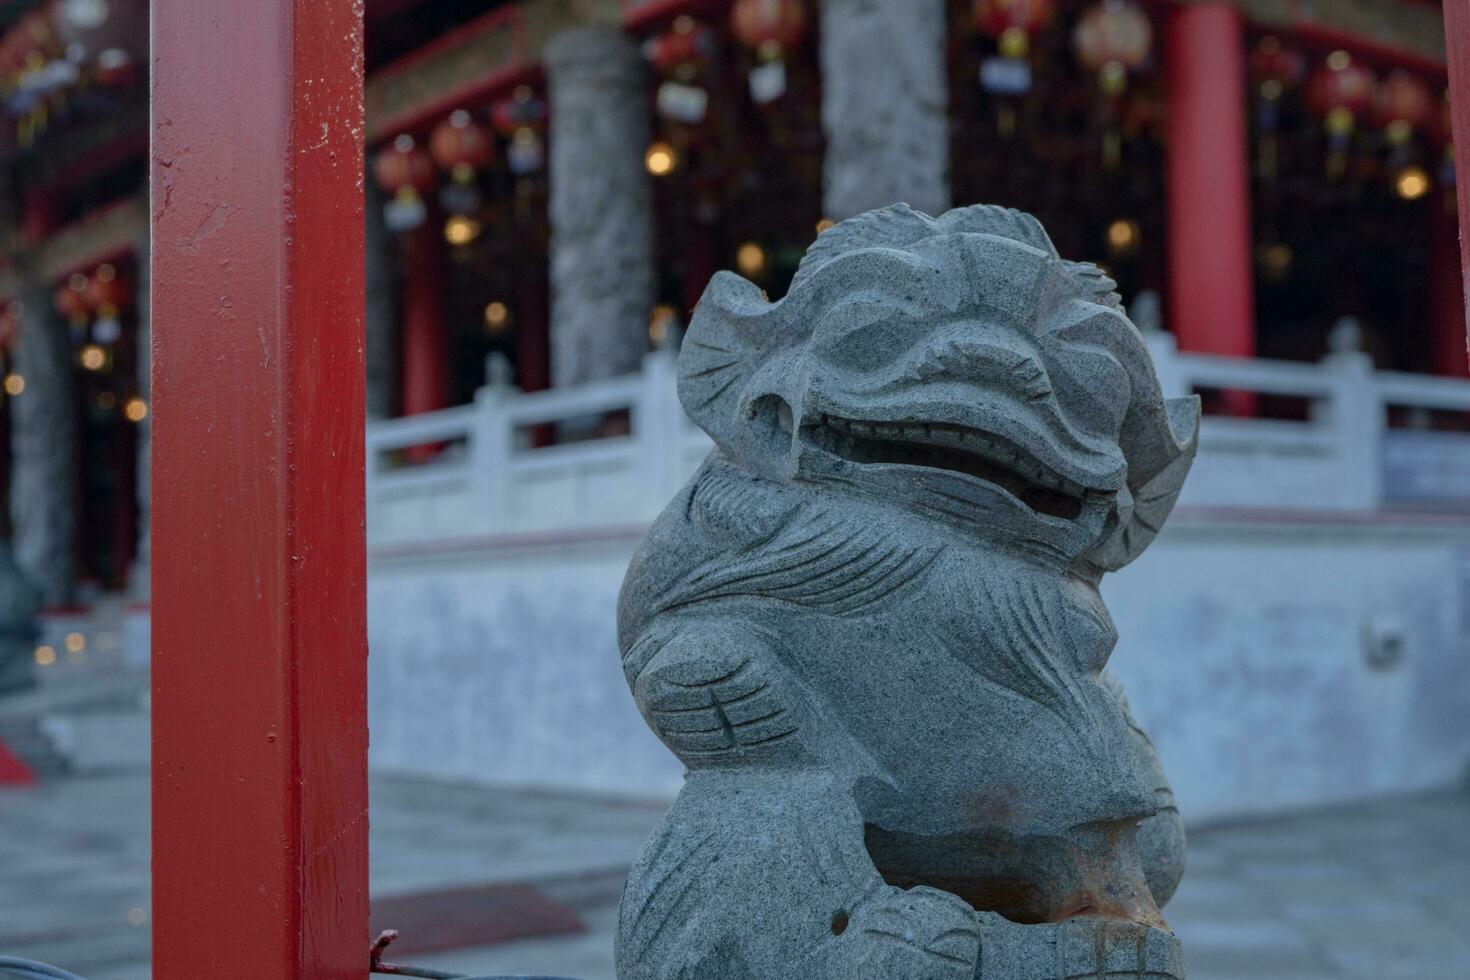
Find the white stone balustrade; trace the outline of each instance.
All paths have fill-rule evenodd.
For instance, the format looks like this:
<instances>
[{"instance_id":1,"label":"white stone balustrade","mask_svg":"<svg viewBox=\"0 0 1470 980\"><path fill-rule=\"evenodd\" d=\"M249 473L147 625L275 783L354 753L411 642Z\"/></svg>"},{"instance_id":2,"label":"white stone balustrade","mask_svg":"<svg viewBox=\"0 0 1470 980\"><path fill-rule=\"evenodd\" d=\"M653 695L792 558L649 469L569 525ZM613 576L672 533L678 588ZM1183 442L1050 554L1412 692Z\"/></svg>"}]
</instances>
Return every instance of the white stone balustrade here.
<instances>
[{"instance_id":1,"label":"white stone balustrade","mask_svg":"<svg viewBox=\"0 0 1470 980\"><path fill-rule=\"evenodd\" d=\"M482 388L471 405L368 425L369 536L374 545L638 526L650 520L694 470L711 443L686 419L676 397L673 357L662 350L647 356L640 374L529 394L499 384ZM1162 383L1170 396L1215 388L1303 399L1311 405L1307 421L1209 416L1203 421L1199 457L1180 503L1185 507L1331 511L1430 506L1453 510L1470 507L1470 433L1389 427L1389 408L1470 413L1470 381L1374 371L1364 353L1334 353L1316 364L1228 358L1176 352L1170 334L1149 337ZM628 414L628 434L533 448L534 427L593 419L620 411ZM407 449L439 445L431 460L404 463Z\"/></svg>"}]
</instances>

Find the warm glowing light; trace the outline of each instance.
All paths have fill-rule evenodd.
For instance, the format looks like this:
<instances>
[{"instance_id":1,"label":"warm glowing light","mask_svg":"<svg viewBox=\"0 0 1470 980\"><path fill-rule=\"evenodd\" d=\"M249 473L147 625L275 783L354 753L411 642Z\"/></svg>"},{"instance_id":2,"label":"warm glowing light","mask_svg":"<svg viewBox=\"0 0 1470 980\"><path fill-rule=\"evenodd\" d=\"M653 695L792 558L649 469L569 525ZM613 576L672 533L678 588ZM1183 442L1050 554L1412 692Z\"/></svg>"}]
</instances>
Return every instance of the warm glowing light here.
<instances>
[{"instance_id":1,"label":"warm glowing light","mask_svg":"<svg viewBox=\"0 0 1470 980\"><path fill-rule=\"evenodd\" d=\"M104 283L113 281L116 277L116 271L114 266L105 262L97 268L95 272L95 278L99 281Z\"/></svg>"},{"instance_id":2,"label":"warm glowing light","mask_svg":"<svg viewBox=\"0 0 1470 980\"><path fill-rule=\"evenodd\" d=\"M1281 97L1284 91L1283 83L1279 80L1275 79L1269 79L1261 83L1261 94L1263 98L1273 101Z\"/></svg>"},{"instance_id":3,"label":"warm glowing light","mask_svg":"<svg viewBox=\"0 0 1470 980\"><path fill-rule=\"evenodd\" d=\"M101 371L106 364L107 356L105 351L101 346L94 344L89 344L82 348L80 354L80 364L89 371Z\"/></svg>"},{"instance_id":4,"label":"warm glowing light","mask_svg":"<svg viewBox=\"0 0 1470 980\"><path fill-rule=\"evenodd\" d=\"M124 408L125 417L132 422L140 422L146 418L148 414L148 406L142 398L134 397L127 401Z\"/></svg>"},{"instance_id":5,"label":"warm glowing light","mask_svg":"<svg viewBox=\"0 0 1470 980\"><path fill-rule=\"evenodd\" d=\"M739 271L748 278L758 277L766 268L767 258L764 248L755 242L746 242L738 247L736 254L736 265Z\"/></svg>"},{"instance_id":6,"label":"warm glowing light","mask_svg":"<svg viewBox=\"0 0 1470 980\"><path fill-rule=\"evenodd\" d=\"M832 219L823 217L816 224L816 232L820 234L834 226L834 223Z\"/></svg>"},{"instance_id":7,"label":"warm glowing light","mask_svg":"<svg viewBox=\"0 0 1470 980\"><path fill-rule=\"evenodd\" d=\"M86 275L82 273L73 273L69 278L68 282L69 288L79 292L85 290L88 284L88 280Z\"/></svg>"},{"instance_id":8,"label":"warm glowing light","mask_svg":"<svg viewBox=\"0 0 1470 980\"><path fill-rule=\"evenodd\" d=\"M13 396L18 396L25 390L26 382L22 375L14 373L10 373L5 376L3 383L3 387L6 394Z\"/></svg>"},{"instance_id":9,"label":"warm glowing light","mask_svg":"<svg viewBox=\"0 0 1470 980\"><path fill-rule=\"evenodd\" d=\"M1141 233L1138 224L1130 219L1117 219L1108 226L1107 233L1107 241L1109 250L1116 254L1125 254L1134 250L1138 245Z\"/></svg>"},{"instance_id":10,"label":"warm glowing light","mask_svg":"<svg viewBox=\"0 0 1470 980\"><path fill-rule=\"evenodd\" d=\"M503 329L508 324L510 317L510 312L507 304L498 300L488 302L483 311L483 317L486 328L491 332L497 332Z\"/></svg>"},{"instance_id":11,"label":"warm glowing light","mask_svg":"<svg viewBox=\"0 0 1470 980\"><path fill-rule=\"evenodd\" d=\"M673 146L666 142L658 141L651 144L647 149L645 156L645 163L647 171L652 175L658 177L666 176L674 170L677 165L677 153Z\"/></svg>"},{"instance_id":12,"label":"warm glowing light","mask_svg":"<svg viewBox=\"0 0 1470 980\"><path fill-rule=\"evenodd\" d=\"M68 652L73 653L78 653L83 651L86 646L86 638L82 633L74 631L67 634L64 639L64 644Z\"/></svg>"},{"instance_id":13,"label":"warm glowing light","mask_svg":"<svg viewBox=\"0 0 1470 980\"><path fill-rule=\"evenodd\" d=\"M1407 166L1399 173L1395 180L1395 191L1401 199L1410 201L1419 199L1427 193L1430 187L1430 181L1426 172L1418 166Z\"/></svg>"},{"instance_id":14,"label":"warm glowing light","mask_svg":"<svg viewBox=\"0 0 1470 980\"><path fill-rule=\"evenodd\" d=\"M649 321L649 338L651 343L656 346L660 346L667 340L670 328L678 316L677 310L671 304L658 304L651 310Z\"/></svg>"},{"instance_id":15,"label":"warm glowing light","mask_svg":"<svg viewBox=\"0 0 1470 980\"><path fill-rule=\"evenodd\" d=\"M1285 243L1276 243L1261 247L1258 251L1258 261L1266 279L1279 282L1287 278L1291 270L1294 258L1293 250Z\"/></svg>"},{"instance_id":16,"label":"warm glowing light","mask_svg":"<svg viewBox=\"0 0 1470 980\"><path fill-rule=\"evenodd\" d=\"M55 649L49 645L43 645L37 647L34 652L34 658L36 663L40 666L44 667L49 666L55 663L57 656Z\"/></svg>"},{"instance_id":17,"label":"warm glowing light","mask_svg":"<svg viewBox=\"0 0 1470 980\"><path fill-rule=\"evenodd\" d=\"M479 236L481 229L480 223L476 220L465 215L452 215L446 221L444 229L445 238L451 245L460 246L469 244Z\"/></svg>"},{"instance_id":18,"label":"warm glowing light","mask_svg":"<svg viewBox=\"0 0 1470 980\"><path fill-rule=\"evenodd\" d=\"M1332 52L1326 60L1327 66L1334 71L1342 71L1351 66L1352 62L1351 56L1347 51L1339 49Z\"/></svg>"},{"instance_id":19,"label":"warm glowing light","mask_svg":"<svg viewBox=\"0 0 1470 980\"><path fill-rule=\"evenodd\" d=\"M116 395L110 391L103 391L97 394L96 402L97 406L104 411L111 411L116 405Z\"/></svg>"}]
</instances>

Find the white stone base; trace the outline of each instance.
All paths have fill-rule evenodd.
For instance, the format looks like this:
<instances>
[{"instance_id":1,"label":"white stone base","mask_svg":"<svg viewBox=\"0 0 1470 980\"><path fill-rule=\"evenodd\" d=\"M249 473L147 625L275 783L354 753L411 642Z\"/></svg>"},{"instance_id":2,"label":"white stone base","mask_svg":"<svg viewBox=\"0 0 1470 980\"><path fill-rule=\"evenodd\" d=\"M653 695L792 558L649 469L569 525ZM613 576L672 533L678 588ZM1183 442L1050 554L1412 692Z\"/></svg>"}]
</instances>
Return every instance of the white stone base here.
<instances>
[{"instance_id":1,"label":"white stone base","mask_svg":"<svg viewBox=\"0 0 1470 980\"><path fill-rule=\"evenodd\" d=\"M1192 820L1266 812L1442 785L1460 778L1470 755L1470 521L1367 513L1302 514L1280 519L1258 512L1213 513L1181 509L1146 555L1103 586L1122 637L1111 665L1128 687L1135 713L1154 739L1185 814ZM669 796L681 783L681 768L639 719L621 673L614 635L615 598L638 532L626 529L531 541L501 538L457 542L452 549L420 546L375 549L369 572L371 761L377 769L499 784L611 791L634 796ZM1365 633L1390 660L1399 634L1399 662L1374 667L1365 654Z\"/></svg>"}]
</instances>

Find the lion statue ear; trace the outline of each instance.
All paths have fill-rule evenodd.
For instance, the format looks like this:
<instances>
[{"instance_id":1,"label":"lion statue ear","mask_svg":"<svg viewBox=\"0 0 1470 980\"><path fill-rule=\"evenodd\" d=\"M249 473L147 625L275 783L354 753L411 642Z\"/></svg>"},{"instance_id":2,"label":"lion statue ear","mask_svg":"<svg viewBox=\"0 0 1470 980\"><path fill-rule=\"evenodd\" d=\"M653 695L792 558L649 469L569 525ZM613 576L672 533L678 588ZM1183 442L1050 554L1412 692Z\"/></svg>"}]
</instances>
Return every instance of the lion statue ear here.
<instances>
[{"instance_id":1,"label":"lion statue ear","mask_svg":"<svg viewBox=\"0 0 1470 980\"><path fill-rule=\"evenodd\" d=\"M771 303L760 288L731 272L717 272L699 301L681 349L678 364L678 393L685 411L731 459L768 478L786 480L793 476L796 458L794 420L809 370L798 352L807 335L787 322L780 303Z\"/></svg>"},{"instance_id":2,"label":"lion statue ear","mask_svg":"<svg viewBox=\"0 0 1470 980\"><path fill-rule=\"evenodd\" d=\"M1126 485L1132 500L1120 507L1120 522L1115 531L1088 551L1082 558L1094 577L1123 568L1141 554L1156 537L1178 499L1197 450L1201 404L1198 395L1179 398L1149 400L1125 422L1124 449L1130 466Z\"/></svg>"}]
</instances>

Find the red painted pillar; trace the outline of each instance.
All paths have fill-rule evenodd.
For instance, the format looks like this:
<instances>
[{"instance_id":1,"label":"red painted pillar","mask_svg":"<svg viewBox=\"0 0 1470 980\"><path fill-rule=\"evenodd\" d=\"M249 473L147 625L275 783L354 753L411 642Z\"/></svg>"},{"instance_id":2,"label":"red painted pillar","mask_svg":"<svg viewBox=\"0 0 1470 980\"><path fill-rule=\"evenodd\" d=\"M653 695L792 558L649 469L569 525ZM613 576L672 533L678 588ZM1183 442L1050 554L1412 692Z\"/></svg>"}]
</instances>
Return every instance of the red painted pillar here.
<instances>
[{"instance_id":1,"label":"red painted pillar","mask_svg":"<svg viewBox=\"0 0 1470 980\"><path fill-rule=\"evenodd\" d=\"M44 240L56 226L56 199L50 190L39 190L27 194L22 205L22 225L25 236L29 241L38 243Z\"/></svg>"},{"instance_id":2,"label":"red painted pillar","mask_svg":"<svg viewBox=\"0 0 1470 980\"><path fill-rule=\"evenodd\" d=\"M153 975L158 980L265 977L287 980L366 980L368 942L363 362L362 41L361 0L154 0L152 12L152 441Z\"/></svg>"},{"instance_id":3,"label":"red painted pillar","mask_svg":"<svg viewBox=\"0 0 1470 980\"><path fill-rule=\"evenodd\" d=\"M1449 73L1453 132L1455 141L1460 236L1463 295L1470 298L1470 0L1444 0L1443 5ZM1467 331L1470 331L1470 304L1466 308Z\"/></svg>"},{"instance_id":4,"label":"red painted pillar","mask_svg":"<svg viewBox=\"0 0 1470 980\"><path fill-rule=\"evenodd\" d=\"M430 219L405 239L406 263L402 309L402 411L405 416L438 410L449 405L449 341L446 314L447 283L446 268L446 245L441 234L442 224L431 211Z\"/></svg>"},{"instance_id":5,"label":"red painted pillar","mask_svg":"<svg viewBox=\"0 0 1470 980\"><path fill-rule=\"evenodd\" d=\"M1169 322L1181 350L1250 357L1255 351L1255 333L1247 137L1245 59L1242 15L1235 6L1221 2L1175 5L1170 9L1164 36L1169 99L1167 183L1169 278Z\"/></svg>"},{"instance_id":6,"label":"red painted pillar","mask_svg":"<svg viewBox=\"0 0 1470 980\"><path fill-rule=\"evenodd\" d=\"M1436 374L1455 377L1470 377L1470 361L1467 356L1466 315L1460 247L1457 222L1452 214L1436 214L1432 231L1430 273L1432 335L1433 339L1433 369Z\"/></svg>"}]
</instances>

